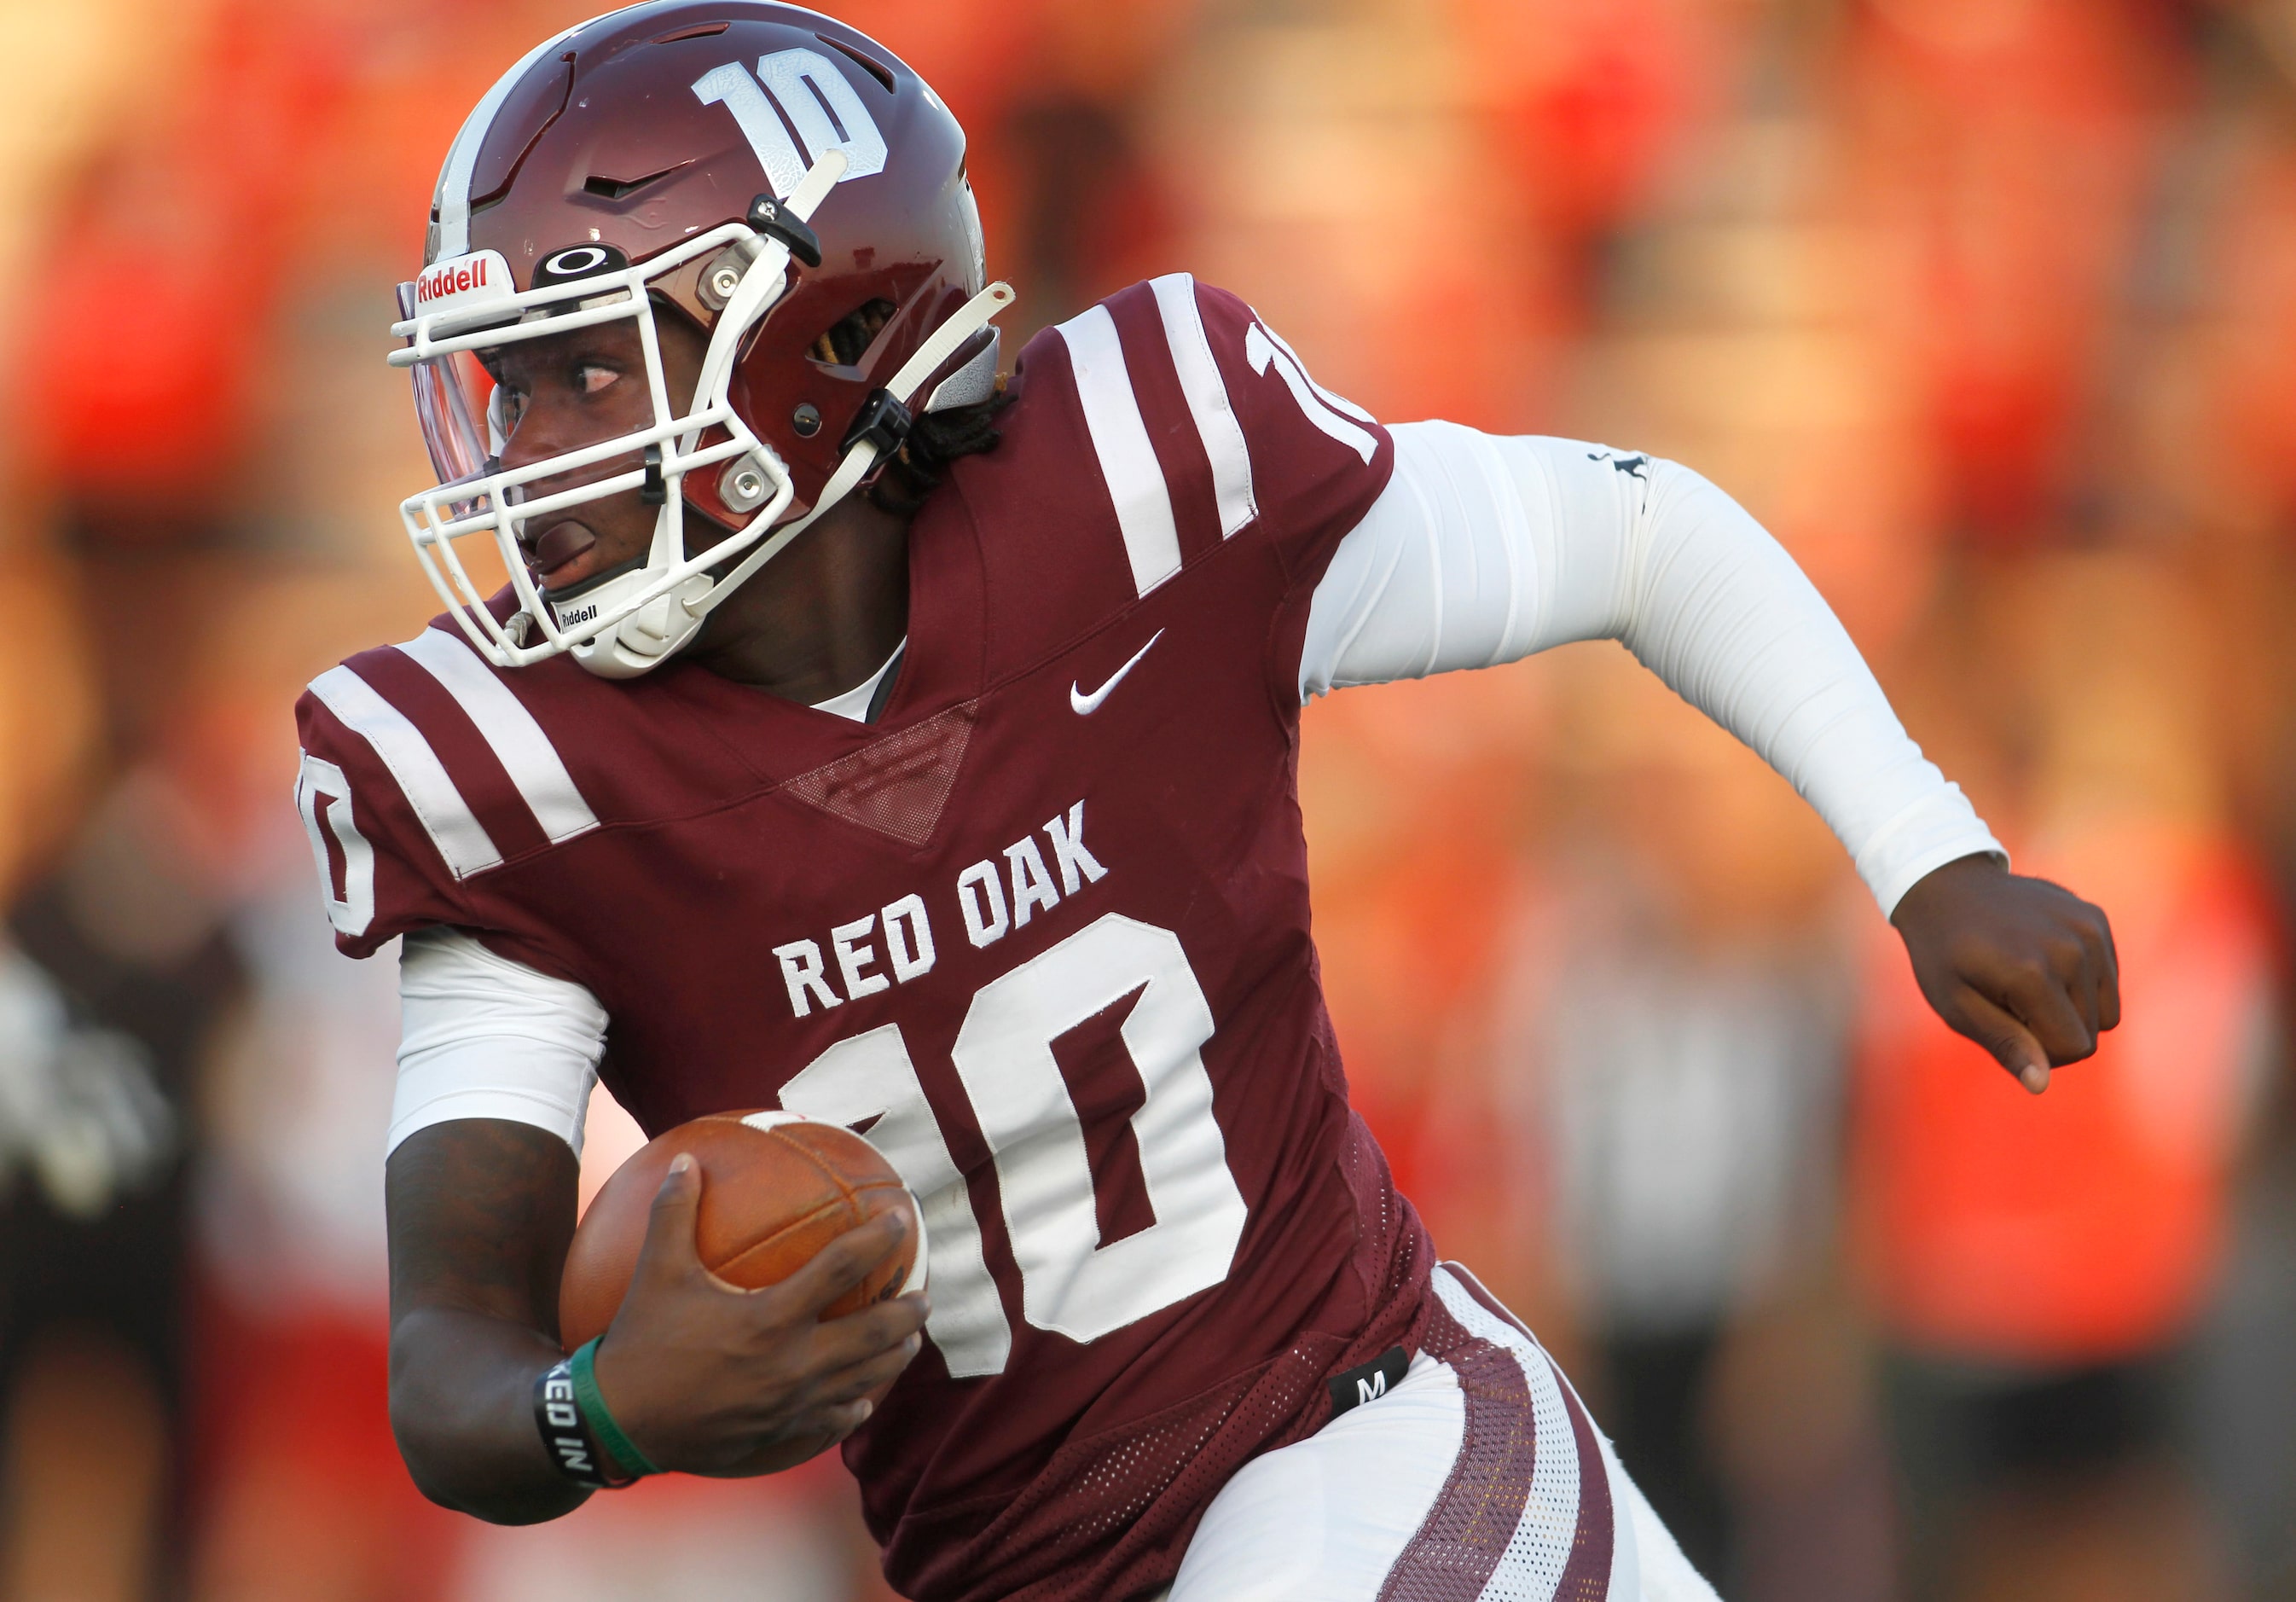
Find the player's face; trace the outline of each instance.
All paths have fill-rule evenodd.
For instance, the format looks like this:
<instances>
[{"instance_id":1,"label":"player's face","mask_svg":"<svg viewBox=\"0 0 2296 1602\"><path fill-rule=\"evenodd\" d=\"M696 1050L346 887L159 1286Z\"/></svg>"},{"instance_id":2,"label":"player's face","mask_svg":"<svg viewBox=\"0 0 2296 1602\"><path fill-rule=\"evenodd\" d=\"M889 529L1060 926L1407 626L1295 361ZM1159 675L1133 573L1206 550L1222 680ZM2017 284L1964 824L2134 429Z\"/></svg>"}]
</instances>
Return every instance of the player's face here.
<instances>
[{"instance_id":1,"label":"player's face","mask_svg":"<svg viewBox=\"0 0 2296 1602\"><path fill-rule=\"evenodd\" d=\"M655 423L640 335L635 321L619 319L559 336L520 341L488 355L500 390L500 415L505 436L500 464L507 471L652 426ZM520 525L518 539L537 584L556 596L648 553L658 511L635 489ZM656 316L666 388L675 408L693 396L706 349L703 334L680 316ZM534 499L639 467L636 452L526 485L525 496ZM724 532L688 507L685 522L687 546L698 549L723 538Z\"/></svg>"}]
</instances>

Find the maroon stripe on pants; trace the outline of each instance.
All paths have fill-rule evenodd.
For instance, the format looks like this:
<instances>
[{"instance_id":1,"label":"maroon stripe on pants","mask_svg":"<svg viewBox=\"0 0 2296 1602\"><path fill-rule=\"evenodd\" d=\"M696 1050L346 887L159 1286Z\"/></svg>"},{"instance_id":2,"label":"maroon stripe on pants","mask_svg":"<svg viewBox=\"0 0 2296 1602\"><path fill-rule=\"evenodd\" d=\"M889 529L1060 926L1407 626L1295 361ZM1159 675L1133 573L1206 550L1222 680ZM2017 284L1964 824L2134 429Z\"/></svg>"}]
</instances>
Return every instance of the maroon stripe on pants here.
<instances>
[{"instance_id":1,"label":"maroon stripe on pants","mask_svg":"<svg viewBox=\"0 0 2296 1602\"><path fill-rule=\"evenodd\" d=\"M1465 1402L1463 1435L1455 1466L1422 1525L1394 1564L1380 1594L1380 1602L1473 1602L1491 1579L1524 1512L1535 1466L1534 1421L1527 1378L1514 1353L1471 1336L1431 1294L1423 1341L1424 1351L1452 1366Z\"/></svg>"},{"instance_id":2,"label":"maroon stripe on pants","mask_svg":"<svg viewBox=\"0 0 2296 1602\"><path fill-rule=\"evenodd\" d=\"M1579 1507L1570 1554L1555 1591L1555 1602L1603 1602L1614 1561L1615 1516L1605 1465L1589 1418L1570 1383L1542 1347L1538 1351L1552 1370L1571 1425L1579 1467ZM1538 1344L1527 1327L1463 1265L1447 1261L1439 1265L1487 1311Z\"/></svg>"},{"instance_id":3,"label":"maroon stripe on pants","mask_svg":"<svg viewBox=\"0 0 2296 1602\"><path fill-rule=\"evenodd\" d=\"M1554 1602L1604 1602L1612 1568L1615 1521L1606 1466L1589 1418L1568 1381L1548 1359L1570 1421L1579 1466L1579 1508L1571 1552L1557 1587Z\"/></svg>"}]
</instances>

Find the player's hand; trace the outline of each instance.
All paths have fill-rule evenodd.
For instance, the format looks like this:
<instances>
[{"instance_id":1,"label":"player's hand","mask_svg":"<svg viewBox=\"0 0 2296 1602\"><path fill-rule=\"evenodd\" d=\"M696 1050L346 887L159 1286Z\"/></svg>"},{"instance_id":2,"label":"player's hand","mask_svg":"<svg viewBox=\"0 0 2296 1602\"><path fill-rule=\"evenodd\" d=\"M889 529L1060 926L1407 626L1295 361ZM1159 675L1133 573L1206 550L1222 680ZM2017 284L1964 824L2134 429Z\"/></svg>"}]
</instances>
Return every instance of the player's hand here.
<instances>
[{"instance_id":1,"label":"player's hand","mask_svg":"<svg viewBox=\"0 0 2296 1602\"><path fill-rule=\"evenodd\" d=\"M1905 941L1920 989L1934 1010L1953 1029L1984 1047L2031 1092L2040 1094L2048 1085L2051 1068L2091 1056L2100 1034L2117 1026L2120 1015L2117 960L2109 922L2103 911L2050 882L2012 875L1992 856L1972 856L1947 864L1921 879L1900 900L1890 919Z\"/></svg>"},{"instance_id":2,"label":"player's hand","mask_svg":"<svg viewBox=\"0 0 2296 1602\"><path fill-rule=\"evenodd\" d=\"M898 1212L889 1212L833 1241L796 1274L776 1286L745 1292L713 1277L701 1264L693 1244L701 1178L691 1156L675 1158L655 1200L630 1289L595 1353L598 1386L617 1425L660 1468L727 1477L767 1473L792 1466L840 1442L869 1417L873 1403L916 1353L929 1308L922 1294L902 1296L824 1323L819 1314L896 1249L907 1226Z\"/></svg>"}]
</instances>

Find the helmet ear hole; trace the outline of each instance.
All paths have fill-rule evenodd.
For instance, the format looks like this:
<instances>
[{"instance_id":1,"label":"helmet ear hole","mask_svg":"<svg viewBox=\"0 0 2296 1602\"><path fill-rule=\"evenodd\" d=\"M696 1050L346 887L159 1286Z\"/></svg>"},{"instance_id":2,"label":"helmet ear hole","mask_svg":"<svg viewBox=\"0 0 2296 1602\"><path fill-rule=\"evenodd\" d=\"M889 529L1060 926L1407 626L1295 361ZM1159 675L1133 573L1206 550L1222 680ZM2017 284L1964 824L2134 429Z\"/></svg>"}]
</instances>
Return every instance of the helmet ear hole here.
<instances>
[{"instance_id":1,"label":"helmet ear hole","mask_svg":"<svg viewBox=\"0 0 2296 1602\"><path fill-rule=\"evenodd\" d=\"M881 298L869 300L840 319L816 339L811 351L815 359L832 366L855 366L887 324L896 316L899 308L890 301Z\"/></svg>"}]
</instances>

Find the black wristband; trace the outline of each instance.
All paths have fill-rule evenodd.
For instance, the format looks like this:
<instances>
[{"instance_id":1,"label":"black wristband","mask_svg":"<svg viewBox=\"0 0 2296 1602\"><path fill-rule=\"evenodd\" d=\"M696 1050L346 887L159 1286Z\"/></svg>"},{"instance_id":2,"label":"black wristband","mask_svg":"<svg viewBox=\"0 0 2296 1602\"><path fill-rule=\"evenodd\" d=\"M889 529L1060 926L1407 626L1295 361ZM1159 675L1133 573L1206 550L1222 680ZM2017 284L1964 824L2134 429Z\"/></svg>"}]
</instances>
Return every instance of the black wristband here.
<instances>
[{"instance_id":1,"label":"black wristband","mask_svg":"<svg viewBox=\"0 0 2296 1602\"><path fill-rule=\"evenodd\" d=\"M552 1462L566 1478L591 1489L617 1488L633 1482L619 1475L612 1460L600 1449L577 1399L570 1359L565 1359L537 1376L533 1392L536 1423Z\"/></svg>"}]
</instances>

